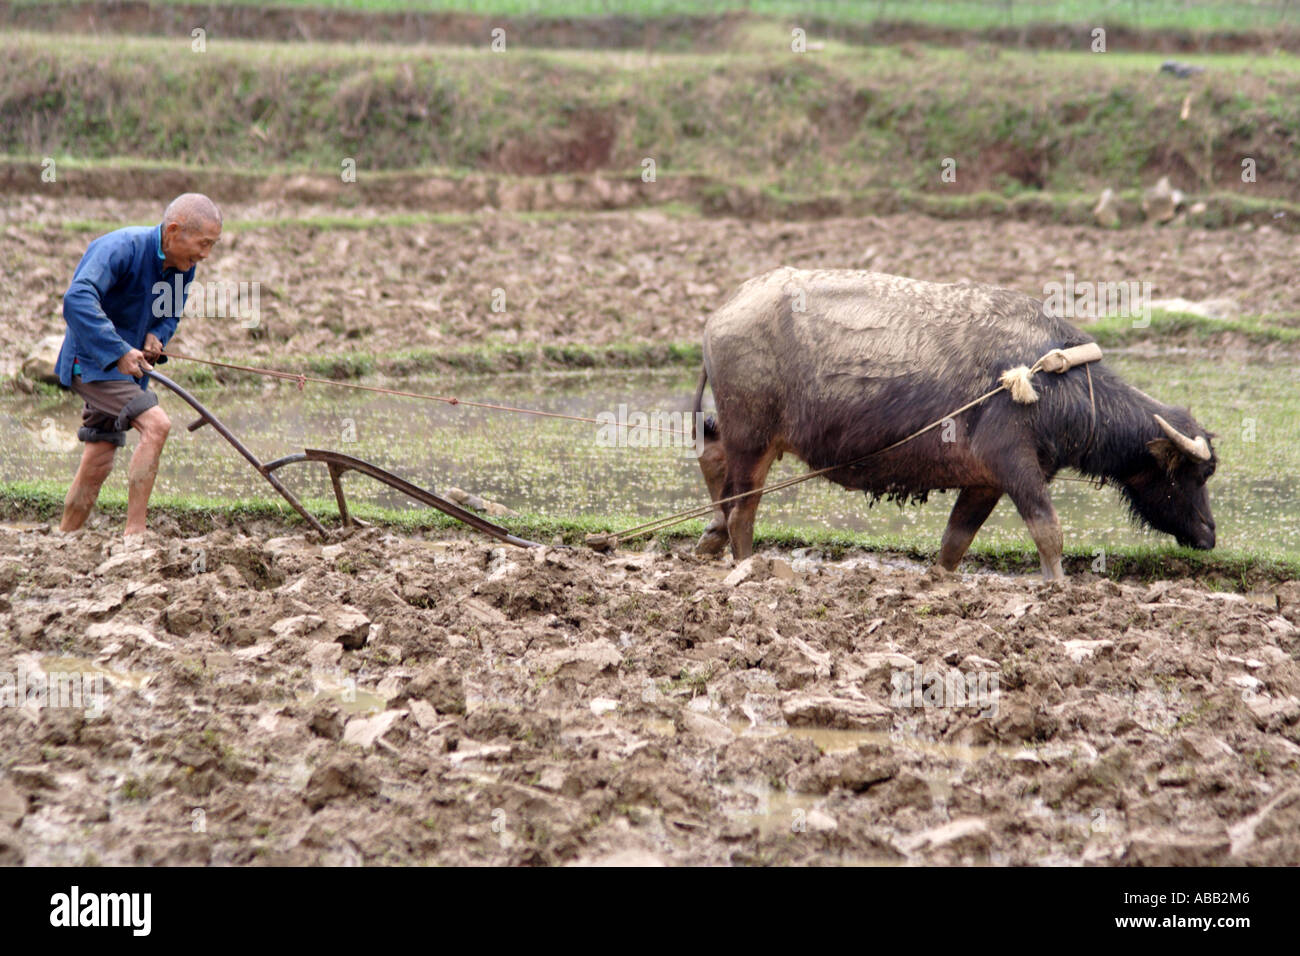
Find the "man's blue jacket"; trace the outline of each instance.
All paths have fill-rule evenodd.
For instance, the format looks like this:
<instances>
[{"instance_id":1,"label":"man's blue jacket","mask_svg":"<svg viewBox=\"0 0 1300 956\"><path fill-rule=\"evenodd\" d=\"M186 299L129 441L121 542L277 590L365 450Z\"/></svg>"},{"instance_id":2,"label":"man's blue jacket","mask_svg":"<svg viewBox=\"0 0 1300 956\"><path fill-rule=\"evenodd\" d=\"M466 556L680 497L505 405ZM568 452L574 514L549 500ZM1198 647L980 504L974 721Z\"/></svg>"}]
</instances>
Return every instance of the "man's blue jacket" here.
<instances>
[{"instance_id":1,"label":"man's blue jacket","mask_svg":"<svg viewBox=\"0 0 1300 956\"><path fill-rule=\"evenodd\" d=\"M143 390L147 387L149 375L137 380L115 369L118 360L133 348L142 350L146 335L152 332L165 347L175 331L184 308L185 292L195 273L195 266L183 273L171 267L165 268L161 242L162 224L151 227L125 227L93 240L77 267L72 282L64 296L63 314L68 329L55 366L60 381L65 388L71 385L74 372L85 382L116 380L136 382Z\"/></svg>"}]
</instances>

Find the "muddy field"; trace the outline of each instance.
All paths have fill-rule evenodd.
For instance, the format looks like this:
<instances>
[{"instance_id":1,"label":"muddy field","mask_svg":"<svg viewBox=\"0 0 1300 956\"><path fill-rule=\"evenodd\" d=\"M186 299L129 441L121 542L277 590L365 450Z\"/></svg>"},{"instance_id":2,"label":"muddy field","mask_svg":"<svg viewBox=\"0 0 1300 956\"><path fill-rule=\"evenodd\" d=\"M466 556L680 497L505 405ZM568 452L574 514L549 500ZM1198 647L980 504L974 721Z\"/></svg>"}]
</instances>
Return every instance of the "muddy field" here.
<instances>
[{"instance_id":1,"label":"muddy field","mask_svg":"<svg viewBox=\"0 0 1300 956\"><path fill-rule=\"evenodd\" d=\"M257 327L243 328L242 318L185 318L172 344L177 350L232 357L392 352L408 348L455 349L490 343L585 343L698 341L706 318L743 280L777 266L870 269L938 281L983 281L1042 296L1045 282L1063 282L1067 272L1092 282L1150 281L1153 298L1230 299L1243 315L1295 316L1294 264L1300 252L1300 236L1265 227L1229 232L1177 227L1110 230L990 220L947 221L911 215L787 223L679 216L651 210L555 218L522 218L488 211L462 222L379 226L358 230L298 224L227 233L196 281L260 284ZM61 299L76 263L98 231L69 232L63 222L150 222L162 214L152 203L26 197L13 200L11 224L0 237L5 266L0 278L1 337L8 363L18 363L40 337L62 333ZM298 203L268 202L225 207L227 223L337 212ZM502 311L493 311L494 290L501 290Z\"/></svg>"},{"instance_id":2,"label":"muddy field","mask_svg":"<svg viewBox=\"0 0 1300 956\"><path fill-rule=\"evenodd\" d=\"M187 537L165 517L139 547L124 547L117 523L100 518L76 537L30 522L0 529L0 686L41 686L49 673L101 681L102 696L0 707L6 766L0 785L0 861L7 863L522 864L600 863L1300 864L1300 582L1248 594L1214 592L1194 580L1119 583L1077 575L1062 586L980 573L942 577L881 557L767 553L741 568L662 551L513 550L453 537L423 540L368 529L325 545L271 524Z\"/></svg>"}]
</instances>

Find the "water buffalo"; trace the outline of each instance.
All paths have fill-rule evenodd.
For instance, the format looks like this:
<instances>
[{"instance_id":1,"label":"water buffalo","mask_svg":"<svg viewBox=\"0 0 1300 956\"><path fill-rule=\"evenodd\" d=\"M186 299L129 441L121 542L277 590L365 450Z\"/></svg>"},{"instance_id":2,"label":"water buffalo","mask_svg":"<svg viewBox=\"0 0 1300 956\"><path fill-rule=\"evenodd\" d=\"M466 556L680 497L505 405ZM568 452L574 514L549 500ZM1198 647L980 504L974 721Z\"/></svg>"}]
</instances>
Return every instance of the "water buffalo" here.
<instances>
[{"instance_id":1,"label":"water buffalo","mask_svg":"<svg viewBox=\"0 0 1300 956\"><path fill-rule=\"evenodd\" d=\"M1006 369L1033 363L1050 350L1092 342L1093 338L1046 312L1041 301L1013 291L975 284L939 284L862 271L805 271L782 268L747 281L705 324L704 366L694 404L699 413L706 381L713 389L718 413L703 423L699 461L713 502L763 486L770 464L788 450L815 470L848 463L897 441L995 387ZM1114 483L1137 520L1190 546L1208 550L1215 544L1215 528L1205 484L1217 465L1210 436L1185 409L1165 405L1120 380L1101 360L1090 364L1096 421L1084 366L1058 374L1039 372L1032 380L1040 400L1020 405L1005 391L894 450L857 465L830 471L827 479L874 496L923 501L930 490L960 489L941 543L937 565L953 571L1003 492L1010 496L1036 543L1045 579L1061 579L1062 534L1047 486L1061 468ZM730 541L736 560L749 556L759 494L717 507L696 550L717 554Z\"/></svg>"}]
</instances>

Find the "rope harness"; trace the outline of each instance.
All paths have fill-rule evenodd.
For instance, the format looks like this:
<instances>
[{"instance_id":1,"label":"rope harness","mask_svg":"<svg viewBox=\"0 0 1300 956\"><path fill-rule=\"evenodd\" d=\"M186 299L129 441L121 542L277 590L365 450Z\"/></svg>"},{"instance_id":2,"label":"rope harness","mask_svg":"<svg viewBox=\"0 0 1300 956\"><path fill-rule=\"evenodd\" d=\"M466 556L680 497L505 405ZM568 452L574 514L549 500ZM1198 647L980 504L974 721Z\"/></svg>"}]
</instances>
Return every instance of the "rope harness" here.
<instances>
[{"instance_id":1,"label":"rope harness","mask_svg":"<svg viewBox=\"0 0 1300 956\"><path fill-rule=\"evenodd\" d=\"M710 513L719 506L752 496L784 489L840 469L853 467L901 446L1005 390L1009 392L1013 401L1022 404L1036 403L1039 397L1032 383L1032 377L1042 370L1062 374L1071 368L1084 364L1087 371L1091 412L1091 428L1085 452L1091 448L1096 429L1096 410L1090 364L1102 358L1101 347L1094 342L1065 349L1052 349L1029 367L1022 365L1008 370L1000 376L998 386L898 441L847 462L825 467L650 521L619 532L586 535L586 543L597 551L611 550L621 541L657 531ZM614 424L597 419L492 403L463 400L453 396L443 396L338 381L288 372L205 359L172 351L162 351L167 357L295 382L300 392L308 382L324 385L493 410L505 411L600 425ZM692 431L664 426L619 424L622 428L656 430L694 436Z\"/></svg>"}]
</instances>

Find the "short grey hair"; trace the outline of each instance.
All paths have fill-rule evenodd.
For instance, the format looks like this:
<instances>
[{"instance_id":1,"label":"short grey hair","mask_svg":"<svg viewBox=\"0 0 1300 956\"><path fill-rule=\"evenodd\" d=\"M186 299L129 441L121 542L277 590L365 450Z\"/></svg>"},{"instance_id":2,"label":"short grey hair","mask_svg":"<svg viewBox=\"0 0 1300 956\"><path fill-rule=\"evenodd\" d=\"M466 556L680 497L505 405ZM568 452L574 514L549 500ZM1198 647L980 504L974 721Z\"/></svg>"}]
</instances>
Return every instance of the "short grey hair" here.
<instances>
[{"instance_id":1,"label":"short grey hair","mask_svg":"<svg viewBox=\"0 0 1300 956\"><path fill-rule=\"evenodd\" d=\"M209 224L222 225L221 212L215 203L205 195L197 193L185 193L174 199L167 207L164 213L163 224L164 229L171 223L175 222L188 232Z\"/></svg>"}]
</instances>

